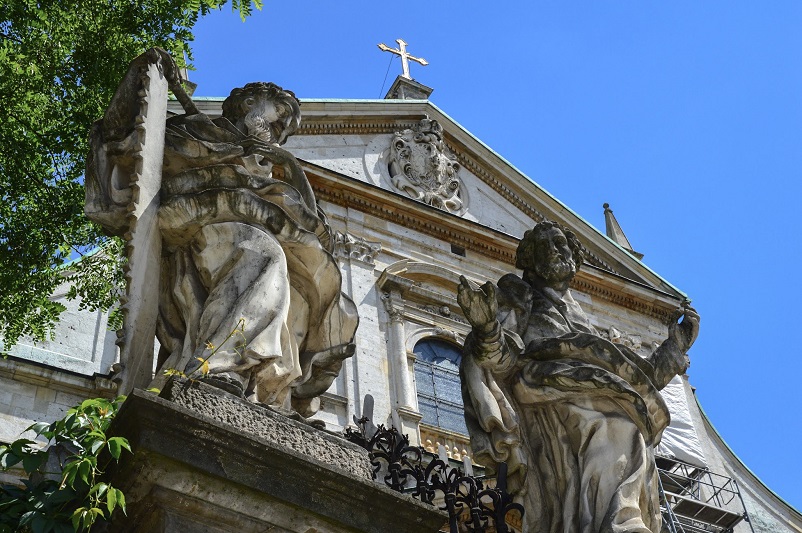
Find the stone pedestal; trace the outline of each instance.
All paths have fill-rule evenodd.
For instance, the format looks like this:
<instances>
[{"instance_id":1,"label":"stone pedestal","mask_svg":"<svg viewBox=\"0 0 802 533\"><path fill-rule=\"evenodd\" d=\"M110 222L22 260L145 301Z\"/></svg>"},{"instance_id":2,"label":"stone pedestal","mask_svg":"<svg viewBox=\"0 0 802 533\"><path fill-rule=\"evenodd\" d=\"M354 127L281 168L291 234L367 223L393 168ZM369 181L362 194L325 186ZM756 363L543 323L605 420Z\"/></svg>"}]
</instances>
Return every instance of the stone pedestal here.
<instances>
[{"instance_id":1,"label":"stone pedestal","mask_svg":"<svg viewBox=\"0 0 802 533\"><path fill-rule=\"evenodd\" d=\"M259 532L327 533L354 532L435 533L447 520L445 514L408 496L399 494L373 481L366 451L340 438L198 382L188 383L177 381L159 396L136 389L128 398L113 424L112 433L129 438L135 454L126 454L120 465L109 472L109 481L127 495L128 517L118 512L107 530L121 533L180 532L184 533Z\"/></svg>"}]
</instances>

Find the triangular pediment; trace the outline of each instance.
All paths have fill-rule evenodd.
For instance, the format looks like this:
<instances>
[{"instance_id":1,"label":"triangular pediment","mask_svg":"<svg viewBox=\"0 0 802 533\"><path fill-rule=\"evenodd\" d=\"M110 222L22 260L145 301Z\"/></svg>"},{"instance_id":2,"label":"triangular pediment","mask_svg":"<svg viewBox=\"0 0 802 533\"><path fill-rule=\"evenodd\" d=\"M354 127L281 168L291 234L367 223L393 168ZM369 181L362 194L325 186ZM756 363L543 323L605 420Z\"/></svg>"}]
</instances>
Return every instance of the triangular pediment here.
<instances>
[{"instance_id":1,"label":"triangular pediment","mask_svg":"<svg viewBox=\"0 0 802 533\"><path fill-rule=\"evenodd\" d=\"M407 150L411 138L437 135L429 123L433 121L439 126L445 157L452 159L458 168L461 205L443 207L435 198L432 209L519 239L536 222L545 219L554 220L574 231L587 250L587 262L598 268L647 286L683 298L684 294L645 266L631 254L586 221L478 139L430 102L402 100L354 101L304 100L302 105L304 120L300 131L287 145L299 159L425 204L426 198L415 198L415 191L394 180L393 153L396 149L393 143L404 144L400 149ZM439 202L447 202L447 193Z\"/></svg>"}]
</instances>

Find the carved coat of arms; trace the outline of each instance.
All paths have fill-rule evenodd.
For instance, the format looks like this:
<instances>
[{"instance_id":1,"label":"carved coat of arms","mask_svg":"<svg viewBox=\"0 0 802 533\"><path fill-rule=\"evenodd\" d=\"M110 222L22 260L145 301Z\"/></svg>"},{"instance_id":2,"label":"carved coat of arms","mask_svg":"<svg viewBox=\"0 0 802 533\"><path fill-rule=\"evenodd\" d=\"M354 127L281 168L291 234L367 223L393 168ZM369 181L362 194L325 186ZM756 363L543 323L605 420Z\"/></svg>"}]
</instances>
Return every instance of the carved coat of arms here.
<instances>
[{"instance_id":1,"label":"carved coat of arms","mask_svg":"<svg viewBox=\"0 0 802 533\"><path fill-rule=\"evenodd\" d=\"M459 163L447 153L442 137L442 126L435 120L425 118L412 128L394 133L390 154L389 168L393 186L417 200L451 213L461 212L464 203L458 174L460 167Z\"/></svg>"}]
</instances>

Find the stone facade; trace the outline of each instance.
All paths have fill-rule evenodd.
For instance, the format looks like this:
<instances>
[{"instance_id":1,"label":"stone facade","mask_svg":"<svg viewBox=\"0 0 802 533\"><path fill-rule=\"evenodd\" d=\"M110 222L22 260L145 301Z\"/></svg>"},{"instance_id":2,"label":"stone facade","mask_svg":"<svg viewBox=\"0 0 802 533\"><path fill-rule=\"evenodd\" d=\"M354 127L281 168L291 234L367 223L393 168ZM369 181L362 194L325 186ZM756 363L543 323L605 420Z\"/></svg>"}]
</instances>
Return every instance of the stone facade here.
<instances>
[{"instance_id":1,"label":"stone facade","mask_svg":"<svg viewBox=\"0 0 802 533\"><path fill-rule=\"evenodd\" d=\"M337 240L334 254L342 276L342 290L355 304L359 317L354 356L344 361L340 374L321 397L317 417L333 432L350 425L353 414L362 412L362 400L367 393L375 397L374 422L392 424L394 411L411 440L434 450L437 443L447 444L452 458L472 455L466 436L423 421L415 370L415 346L424 339L439 339L459 346L471 330L455 298L460 273L480 284L514 271L514 253L520 237L537 222L549 218L571 229L583 244L586 263L570 285L575 299L587 315L593 327L611 339L618 338L636 353L645 356L668 335L668 326L685 295L621 249L428 102L390 99L382 102L304 100L302 126L283 146L298 159ZM84 397L115 394L107 377L114 360L113 334L105 331L101 318L72 309L65 320L86 337L59 350L77 359L93 352L92 364L70 367L64 358L43 358L21 345L0 368L0 441L11 441L33 420L54 420L66 406ZM667 428L663 441L675 443L664 452L705 462L711 469L736 479L753 523L739 522L734 533L769 531L802 531L802 516L771 493L731 454L700 411L686 378L678 378L668 386L677 391L671 404L672 418L685 425ZM455 210L444 210L399 191L393 182L391 150L395 133L415 128L426 117L441 125L444 150L458 164L462 207ZM196 99L197 107L212 118L220 115L221 99ZM725 505L737 512L739 499ZM171 104L170 113L181 113L177 104ZM68 332L59 332L56 343L60 342Z\"/></svg>"}]
</instances>

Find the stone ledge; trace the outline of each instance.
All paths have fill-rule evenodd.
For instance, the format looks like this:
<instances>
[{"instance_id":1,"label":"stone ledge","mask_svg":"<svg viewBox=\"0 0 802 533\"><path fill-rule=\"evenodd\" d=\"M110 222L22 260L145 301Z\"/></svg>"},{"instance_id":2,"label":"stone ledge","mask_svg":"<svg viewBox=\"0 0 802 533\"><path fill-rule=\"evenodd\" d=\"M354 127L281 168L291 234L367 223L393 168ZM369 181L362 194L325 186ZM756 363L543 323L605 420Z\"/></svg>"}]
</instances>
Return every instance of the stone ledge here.
<instances>
[{"instance_id":1,"label":"stone ledge","mask_svg":"<svg viewBox=\"0 0 802 533\"><path fill-rule=\"evenodd\" d=\"M372 481L367 453L360 448L339 438L202 384L196 383L187 388L175 387L167 394L178 399L176 403L136 389L122 407L111 429L114 434L127 437L135 451L109 473L109 481L125 492L129 509L129 516L117 515L107 531L139 533L155 531L210 532L286 531L295 533L324 532L410 533L435 532L448 520L445 514L410 497L396 493ZM352 464L338 463L346 457Z\"/></svg>"},{"instance_id":2,"label":"stone ledge","mask_svg":"<svg viewBox=\"0 0 802 533\"><path fill-rule=\"evenodd\" d=\"M86 397L98 396L109 397L114 397L117 388L116 384L106 377L98 374L84 376L40 363L18 358L12 354L6 358L0 356L0 377L36 386L44 386L59 391L67 392Z\"/></svg>"},{"instance_id":3,"label":"stone ledge","mask_svg":"<svg viewBox=\"0 0 802 533\"><path fill-rule=\"evenodd\" d=\"M177 379L162 391L159 397L199 414L204 417L229 426L238 433L246 437L257 438L290 453L294 453L346 471L359 478L370 479L372 470L364 450L360 447L328 432L316 429L306 424L291 419L264 406L240 399L222 390L197 381L190 382L185 380Z\"/></svg>"}]
</instances>

